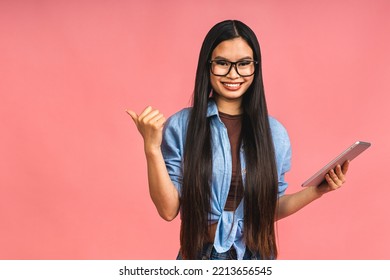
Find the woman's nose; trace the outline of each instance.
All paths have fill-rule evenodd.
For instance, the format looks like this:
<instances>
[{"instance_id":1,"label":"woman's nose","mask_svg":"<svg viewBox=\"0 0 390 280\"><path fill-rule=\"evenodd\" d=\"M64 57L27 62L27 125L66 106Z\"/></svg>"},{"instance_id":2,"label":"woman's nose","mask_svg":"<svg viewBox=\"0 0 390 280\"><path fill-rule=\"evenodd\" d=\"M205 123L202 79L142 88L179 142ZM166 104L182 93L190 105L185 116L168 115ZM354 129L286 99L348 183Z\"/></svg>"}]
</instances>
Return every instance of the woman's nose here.
<instances>
[{"instance_id":1,"label":"woman's nose","mask_svg":"<svg viewBox=\"0 0 390 280\"><path fill-rule=\"evenodd\" d=\"M236 79L240 77L240 76L237 71L236 66L237 65L233 64L230 70L226 76L231 79Z\"/></svg>"}]
</instances>

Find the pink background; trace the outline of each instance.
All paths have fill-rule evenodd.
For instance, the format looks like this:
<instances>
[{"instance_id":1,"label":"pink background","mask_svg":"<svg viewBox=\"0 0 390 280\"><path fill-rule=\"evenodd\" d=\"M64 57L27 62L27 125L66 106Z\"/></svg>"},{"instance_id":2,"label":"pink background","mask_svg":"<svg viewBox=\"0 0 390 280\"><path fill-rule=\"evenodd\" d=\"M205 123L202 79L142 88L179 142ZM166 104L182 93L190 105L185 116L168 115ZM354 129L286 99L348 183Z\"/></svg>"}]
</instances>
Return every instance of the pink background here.
<instances>
[{"instance_id":1,"label":"pink background","mask_svg":"<svg viewBox=\"0 0 390 280\"><path fill-rule=\"evenodd\" d=\"M36 1L0 0L0 259L175 259L179 244L179 218L168 224L159 217L149 197L142 140L125 109L130 108L139 112L148 105L156 106L167 116L189 105L200 46L208 30L218 21L235 18L244 21L256 32L262 46L264 78L270 113L281 121L289 130L293 151L293 167L287 178L290 184L288 192L298 191L302 182L326 162L357 140L372 141L372 147L352 163L347 183L341 190L327 195L296 214L277 223L281 259L390 259L389 184L386 180L390 164L389 106L390 102L390 4L387 0L313 1L308 0L280 1L199 1L124 1Z\"/></svg>"}]
</instances>

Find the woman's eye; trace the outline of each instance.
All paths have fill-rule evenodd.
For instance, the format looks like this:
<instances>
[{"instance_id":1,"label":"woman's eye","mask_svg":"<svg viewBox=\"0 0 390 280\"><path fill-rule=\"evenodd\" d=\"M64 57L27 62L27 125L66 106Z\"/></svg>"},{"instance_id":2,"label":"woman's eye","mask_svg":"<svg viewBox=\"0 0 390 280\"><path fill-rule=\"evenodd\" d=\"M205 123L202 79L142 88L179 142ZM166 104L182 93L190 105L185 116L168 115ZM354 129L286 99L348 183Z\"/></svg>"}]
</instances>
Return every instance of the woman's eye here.
<instances>
[{"instance_id":1,"label":"woman's eye","mask_svg":"<svg viewBox=\"0 0 390 280\"><path fill-rule=\"evenodd\" d=\"M237 63L239 67L240 66L246 66L250 65L251 61L241 61Z\"/></svg>"},{"instance_id":2,"label":"woman's eye","mask_svg":"<svg viewBox=\"0 0 390 280\"><path fill-rule=\"evenodd\" d=\"M223 66L227 66L228 64L228 62L223 60L219 60L215 61L217 65Z\"/></svg>"}]
</instances>

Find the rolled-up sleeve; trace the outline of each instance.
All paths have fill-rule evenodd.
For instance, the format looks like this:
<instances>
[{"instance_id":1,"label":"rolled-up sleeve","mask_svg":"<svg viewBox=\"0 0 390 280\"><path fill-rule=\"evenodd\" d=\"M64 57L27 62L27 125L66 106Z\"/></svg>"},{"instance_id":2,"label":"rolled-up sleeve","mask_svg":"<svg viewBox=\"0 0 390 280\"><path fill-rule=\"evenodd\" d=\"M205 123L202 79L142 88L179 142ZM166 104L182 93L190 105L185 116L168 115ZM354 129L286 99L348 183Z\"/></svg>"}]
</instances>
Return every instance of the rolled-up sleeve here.
<instances>
[{"instance_id":1,"label":"rolled-up sleeve","mask_svg":"<svg viewBox=\"0 0 390 280\"><path fill-rule=\"evenodd\" d=\"M288 184L285 179L285 175L291 168L291 156L292 156L290 139L289 138L288 133L284 126L274 118L270 117L270 123L275 150L276 164L278 175L278 195L279 197L284 195L287 188Z\"/></svg>"},{"instance_id":2,"label":"rolled-up sleeve","mask_svg":"<svg viewBox=\"0 0 390 280\"><path fill-rule=\"evenodd\" d=\"M289 171L291 167L291 146L288 137L284 144L284 152L282 156L281 157L279 179L278 191L278 195L279 197L284 195L286 190L288 186L288 184L285 179L285 173Z\"/></svg>"},{"instance_id":3,"label":"rolled-up sleeve","mask_svg":"<svg viewBox=\"0 0 390 280\"><path fill-rule=\"evenodd\" d=\"M167 170L171 180L177 189L181 196L182 176L182 165L184 146L185 137L187 120L188 113L185 111L180 111L168 119L164 127L162 144L161 147L162 152Z\"/></svg>"}]
</instances>

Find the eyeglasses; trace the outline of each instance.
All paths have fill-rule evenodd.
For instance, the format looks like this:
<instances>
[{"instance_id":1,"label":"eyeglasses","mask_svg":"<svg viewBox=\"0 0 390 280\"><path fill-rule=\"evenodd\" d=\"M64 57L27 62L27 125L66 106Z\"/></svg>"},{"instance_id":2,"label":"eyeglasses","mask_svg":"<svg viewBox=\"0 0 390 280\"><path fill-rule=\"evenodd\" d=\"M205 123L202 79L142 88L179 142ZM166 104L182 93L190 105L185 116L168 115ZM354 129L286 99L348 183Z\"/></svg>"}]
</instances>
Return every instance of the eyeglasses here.
<instances>
[{"instance_id":1,"label":"eyeglasses","mask_svg":"<svg viewBox=\"0 0 390 280\"><path fill-rule=\"evenodd\" d=\"M213 75L218 76L226 76L231 70L234 65L235 69L239 76L244 77L252 76L255 72L255 67L258 63L257 61L251 60L242 60L235 62L233 62L225 60L218 59L216 60L210 60L209 62L211 65L211 71Z\"/></svg>"}]
</instances>

